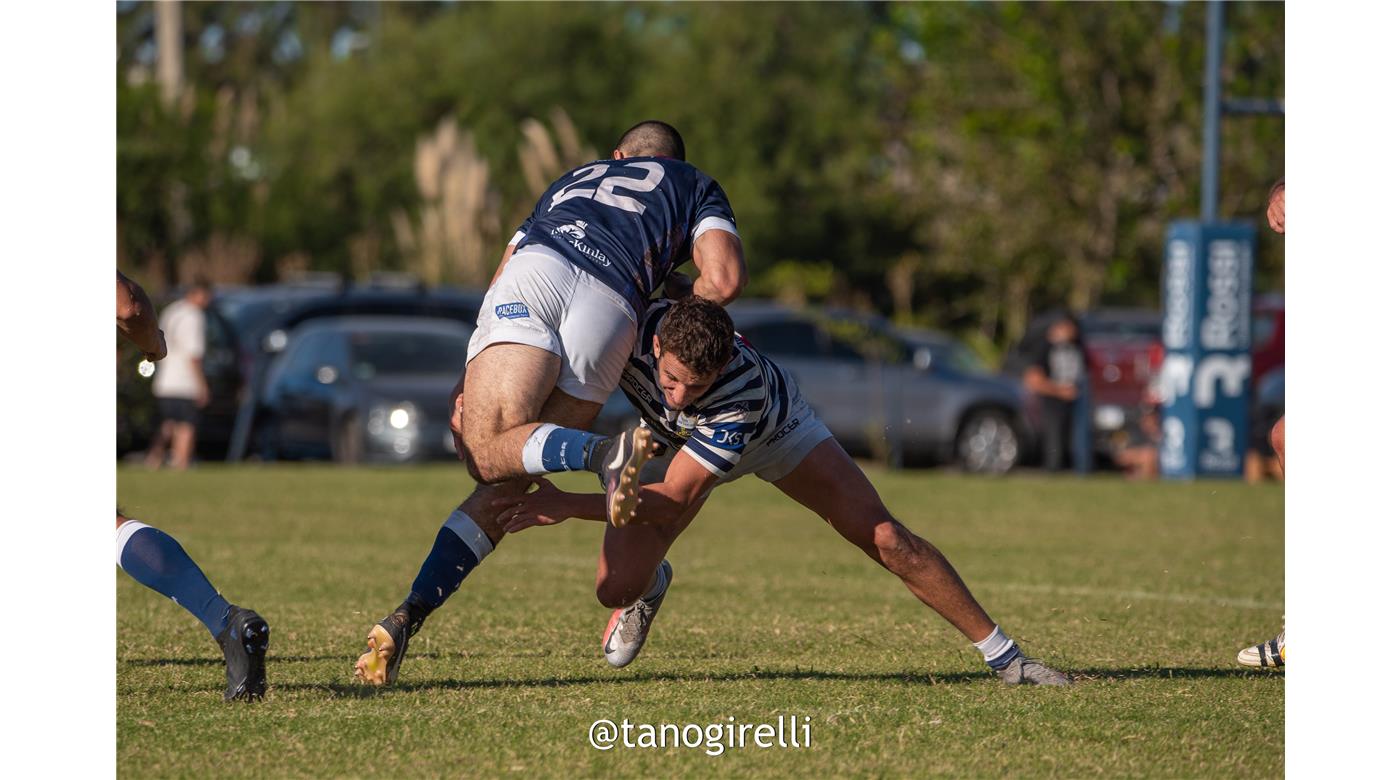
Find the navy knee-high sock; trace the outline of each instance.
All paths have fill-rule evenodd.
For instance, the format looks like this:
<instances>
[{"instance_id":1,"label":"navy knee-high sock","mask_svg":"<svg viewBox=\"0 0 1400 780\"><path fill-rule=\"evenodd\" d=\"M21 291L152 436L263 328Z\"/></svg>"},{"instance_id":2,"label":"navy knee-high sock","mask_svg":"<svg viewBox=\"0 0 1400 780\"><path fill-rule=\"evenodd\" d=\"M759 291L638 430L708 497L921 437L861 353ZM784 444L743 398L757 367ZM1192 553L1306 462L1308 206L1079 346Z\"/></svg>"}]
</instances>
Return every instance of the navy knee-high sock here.
<instances>
[{"instance_id":1,"label":"navy knee-high sock","mask_svg":"<svg viewBox=\"0 0 1400 780\"><path fill-rule=\"evenodd\" d=\"M468 575L493 549L493 544L472 519L459 509L453 512L440 530L412 586L410 594L401 608L407 611L412 625L417 626L433 611L439 607L457 590Z\"/></svg>"},{"instance_id":2,"label":"navy knee-high sock","mask_svg":"<svg viewBox=\"0 0 1400 780\"><path fill-rule=\"evenodd\" d=\"M175 539L158 529L130 519L117 529L117 564L137 581L170 598L197 617L216 639L226 626L229 604L214 588L199 568Z\"/></svg>"}]
</instances>

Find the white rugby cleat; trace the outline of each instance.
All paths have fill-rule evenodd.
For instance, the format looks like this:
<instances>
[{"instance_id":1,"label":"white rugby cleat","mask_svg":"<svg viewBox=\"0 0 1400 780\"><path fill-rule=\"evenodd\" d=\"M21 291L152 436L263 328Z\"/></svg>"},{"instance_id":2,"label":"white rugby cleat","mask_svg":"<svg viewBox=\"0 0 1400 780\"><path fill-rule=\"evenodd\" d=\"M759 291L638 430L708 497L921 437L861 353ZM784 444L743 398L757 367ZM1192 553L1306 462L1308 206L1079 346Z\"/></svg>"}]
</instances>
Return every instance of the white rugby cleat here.
<instances>
[{"instance_id":1,"label":"white rugby cleat","mask_svg":"<svg viewBox=\"0 0 1400 780\"><path fill-rule=\"evenodd\" d=\"M1240 665L1257 668L1283 668L1286 654L1285 641L1285 633L1281 631L1277 637L1267 642L1240 650L1237 656L1237 661Z\"/></svg>"},{"instance_id":2,"label":"white rugby cleat","mask_svg":"<svg viewBox=\"0 0 1400 780\"><path fill-rule=\"evenodd\" d=\"M603 649L605 660L614 667L621 668L631 663L638 656L644 645L651 625L662 603L672 581L673 571L668 561L662 560L658 574L663 580L661 592L651 600L640 599L631 605L613 612L603 634Z\"/></svg>"}]
</instances>

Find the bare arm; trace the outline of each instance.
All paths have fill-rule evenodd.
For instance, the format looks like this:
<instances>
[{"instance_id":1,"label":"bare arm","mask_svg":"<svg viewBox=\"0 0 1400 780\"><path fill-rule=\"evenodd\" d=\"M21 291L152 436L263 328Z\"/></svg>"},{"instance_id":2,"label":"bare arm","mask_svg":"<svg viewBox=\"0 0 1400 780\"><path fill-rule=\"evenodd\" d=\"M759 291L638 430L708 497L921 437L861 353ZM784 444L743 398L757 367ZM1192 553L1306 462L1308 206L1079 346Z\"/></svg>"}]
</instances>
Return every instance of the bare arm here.
<instances>
[{"instance_id":1,"label":"bare arm","mask_svg":"<svg viewBox=\"0 0 1400 780\"><path fill-rule=\"evenodd\" d=\"M683 451L673 459L663 482L643 486L636 516L630 524L667 525L678 521L694 507L703 502L718 479L691 457ZM516 532L537 525L553 525L572 517L587 520L606 521L605 495L598 493L573 493L559 490L546 480L536 479L539 490L526 496L497 499L492 506L502 509L497 519L508 532Z\"/></svg>"},{"instance_id":2,"label":"bare arm","mask_svg":"<svg viewBox=\"0 0 1400 780\"><path fill-rule=\"evenodd\" d=\"M1282 177L1271 189L1268 199L1266 213L1267 218L1270 228L1283 235L1285 226L1285 198L1284 181Z\"/></svg>"},{"instance_id":3,"label":"bare arm","mask_svg":"<svg viewBox=\"0 0 1400 780\"><path fill-rule=\"evenodd\" d=\"M166 346L163 332L159 329L155 308L145 291L138 284L117 271L117 325L119 332L131 341L152 361L162 360L166 354Z\"/></svg>"},{"instance_id":4,"label":"bare arm","mask_svg":"<svg viewBox=\"0 0 1400 780\"><path fill-rule=\"evenodd\" d=\"M700 274L693 287L694 294L724 305L734 300L739 296L747 282L747 274L742 244L738 236L723 230L713 229L701 234L694 242L692 248L692 259Z\"/></svg>"},{"instance_id":5,"label":"bare arm","mask_svg":"<svg viewBox=\"0 0 1400 780\"><path fill-rule=\"evenodd\" d=\"M514 244L508 244L504 252L500 262L489 284L494 285L501 274L511 256L513 255L516 245Z\"/></svg>"},{"instance_id":6,"label":"bare arm","mask_svg":"<svg viewBox=\"0 0 1400 780\"><path fill-rule=\"evenodd\" d=\"M1023 375L1023 382L1030 391L1039 395L1056 397L1066 400L1072 400L1075 396L1075 388L1069 385L1052 381L1039 366L1033 365L1026 369Z\"/></svg>"}]
</instances>

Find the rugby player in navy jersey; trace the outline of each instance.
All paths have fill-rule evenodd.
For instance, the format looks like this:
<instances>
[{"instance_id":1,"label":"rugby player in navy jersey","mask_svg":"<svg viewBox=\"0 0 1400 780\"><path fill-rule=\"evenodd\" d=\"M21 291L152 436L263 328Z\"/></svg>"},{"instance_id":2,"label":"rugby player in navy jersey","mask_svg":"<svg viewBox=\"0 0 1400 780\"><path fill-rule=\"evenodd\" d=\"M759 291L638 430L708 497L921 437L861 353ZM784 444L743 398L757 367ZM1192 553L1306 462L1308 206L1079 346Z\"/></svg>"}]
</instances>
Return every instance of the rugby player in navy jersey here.
<instances>
[{"instance_id":1,"label":"rugby player in navy jersey","mask_svg":"<svg viewBox=\"0 0 1400 780\"><path fill-rule=\"evenodd\" d=\"M827 521L841 535L902 580L913 594L943 617L972 642L999 677L1008 684L1066 685L1070 678L1023 653L981 607L941 552L894 519L869 481L803 399L792 376L736 335L725 309L700 297L689 297L674 303L662 300L649 307L621 386L659 441L676 450L661 482L642 486L639 511L625 527L606 527L596 584L598 599L614 610L602 638L607 662L621 668L637 657L672 579L673 569L664 556L717 485L754 473ZM570 517L605 520L604 495L561 492L545 479L536 479L539 489L530 495L497 498L498 520L511 532L560 522Z\"/></svg>"},{"instance_id":2,"label":"rugby player in navy jersey","mask_svg":"<svg viewBox=\"0 0 1400 780\"><path fill-rule=\"evenodd\" d=\"M609 515L621 524L636 511L638 469L648 455L650 431L639 427L612 438L587 432L606 398L615 390L636 338L639 317L653 294L688 260L696 265L695 293L723 305L737 297L747 280L743 252L730 204L717 182L687 162L681 134L665 123L647 120L624 132L610 158L574 168L549 187L511 240L487 293L468 347L464 377L454 393L453 426L460 456L479 485L444 523L403 604L369 631L369 650L356 661L356 677L376 685L394 682L409 639L503 538L490 501L526 492L529 476L567 470L593 470L603 479Z\"/></svg>"}]
</instances>

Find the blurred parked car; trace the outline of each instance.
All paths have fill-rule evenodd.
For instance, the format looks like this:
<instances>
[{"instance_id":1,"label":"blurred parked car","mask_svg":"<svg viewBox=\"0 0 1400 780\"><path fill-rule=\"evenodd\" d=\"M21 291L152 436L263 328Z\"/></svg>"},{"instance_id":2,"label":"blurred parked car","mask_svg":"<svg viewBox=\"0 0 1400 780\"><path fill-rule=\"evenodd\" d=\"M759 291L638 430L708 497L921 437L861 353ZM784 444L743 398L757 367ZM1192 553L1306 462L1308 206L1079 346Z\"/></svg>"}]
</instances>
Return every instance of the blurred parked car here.
<instances>
[{"instance_id":1,"label":"blurred parked car","mask_svg":"<svg viewBox=\"0 0 1400 780\"><path fill-rule=\"evenodd\" d=\"M223 299L231 320L237 323L245 390L226 450L227 460L238 461L248 454L254 408L264 386L271 362L289 346L291 332L300 324L322 318L345 316L381 317L402 316L439 319L473 326L484 295L475 291L450 287L426 288L420 285L374 285L346 287L309 286L305 284L243 289ZM221 297L216 295L214 307L220 306Z\"/></svg>"},{"instance_id":2,"label":"blurred parked car","mask_svg":"<svg viewBox=\"0 0 1400 780\"><path fill-rule=\"evenodd\" d=\"M986 371L966 347L945 335L929 331L896 329L882 318L832 310L800 311L773 303L748 300L731 303L728 309L740 334L794 375L804 396L843 446L854 454L877 456L898 465L919 460L956 461L968 471L1003 474L1017 462L1025 429L1019 385ZM637 416L619 392L605 406L597 427L611 432Z\"/></svg>"},{"instance_id":3,"label":"blurred parked car","mask_svg":"<svg viewBox=\"0 0 1400 780\"><path fill-rule=\"evenodd\" d=\"M352 316L312 319L291 332L285 347L271 364L254 413L252 452L264 458L330 458L341 463L413 461L455 457L449 426L448 394L461 373L472 327L460 322L428 318Z\"/></svg>"}]
</instances>

